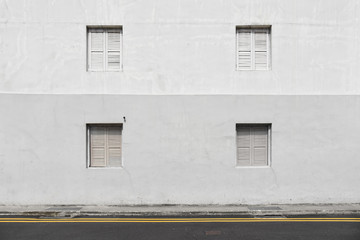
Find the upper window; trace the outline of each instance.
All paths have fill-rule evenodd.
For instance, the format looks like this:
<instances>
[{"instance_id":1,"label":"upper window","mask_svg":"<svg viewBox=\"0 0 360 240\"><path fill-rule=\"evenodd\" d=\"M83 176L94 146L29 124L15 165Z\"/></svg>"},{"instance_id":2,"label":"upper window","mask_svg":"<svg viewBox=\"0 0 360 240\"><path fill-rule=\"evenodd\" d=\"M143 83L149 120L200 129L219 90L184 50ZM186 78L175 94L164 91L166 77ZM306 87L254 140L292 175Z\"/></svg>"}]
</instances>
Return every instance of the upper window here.
<instances>
[{"instance_id":1,"label":"upper window","mask_svg":"<svg viewBox=\"0 0 360 240\"><path fill-rule=\"evenodd\" d=\"M270 70L270 27L252 27L237 27L236 31L237 35L237 70Z\"/></svg>"},{"instance_id":2,"label":"upper window","mask_svg":"<svg viewBox=\"0 0 360 240\"><path fill-rule=\"evenodd\" d=\"M122 124L87 124L88 148L88 167L122 167Z\"/></svg>"},{"instance_id":3,"label":"upper window","mask_svg":"<svg viewBox=\"0 0 360 240\"><path fill-rule=\"evenodd\" d=\"M104 28L88 27L87 31L88 33L88 71L120 71L122 67L122 27L110 27Z\"/></svg>"},{"instance_id":4,"label":"upper window","mask_svg":"<svg viewBox=\"0 0 360 240\"><path fill-rule=\"evenodd\" d=\"M265 166L269 165L270 140L270 136L271 124L236 124L237 140L236 138L237 148L237 166Z\"/></svg>"}]
</instances>

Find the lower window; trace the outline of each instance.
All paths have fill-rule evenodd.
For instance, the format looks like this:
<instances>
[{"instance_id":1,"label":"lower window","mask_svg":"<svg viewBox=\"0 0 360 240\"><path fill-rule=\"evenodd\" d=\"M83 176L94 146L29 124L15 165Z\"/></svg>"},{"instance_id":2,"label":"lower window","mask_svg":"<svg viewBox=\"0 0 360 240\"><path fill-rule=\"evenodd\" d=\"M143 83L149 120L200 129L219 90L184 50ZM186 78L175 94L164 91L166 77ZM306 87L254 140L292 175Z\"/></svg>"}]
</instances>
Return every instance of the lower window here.
<instances>
[{"instance_id":1,"label":"lower window","mask_svg":"<svg viewBox=\"0 0 360 240\"><path fill-rule=\"evenodd\" d=\"M236 139L237 149L237 166L269 166L270 138L271 124L236 124L236 129L237 135Z\"/></svg>"},{"instance_id":2,"label":"lower window","mask_svg":"<svg viewBox=\"0 0 360 240\"><path fill-rule=\"evenodd\" d=\"M122 124L87 124L87 131L88 159L88 167L122 167Z\"/></svg>"}]
</instances>

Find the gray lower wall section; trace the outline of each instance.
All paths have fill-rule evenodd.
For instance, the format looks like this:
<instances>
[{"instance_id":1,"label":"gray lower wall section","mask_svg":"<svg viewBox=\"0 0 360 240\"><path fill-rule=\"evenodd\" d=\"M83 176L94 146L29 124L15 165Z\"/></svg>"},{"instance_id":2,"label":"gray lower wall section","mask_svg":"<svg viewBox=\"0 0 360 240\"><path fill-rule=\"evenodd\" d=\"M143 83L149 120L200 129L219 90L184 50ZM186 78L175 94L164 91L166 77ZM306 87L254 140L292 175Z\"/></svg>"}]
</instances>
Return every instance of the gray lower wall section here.
<instances>
[{"instance_id":1,"label":"gray lower wall section","mask_svg":"<svg viewBox=\"0 0 360 240\"><path fill-rule=\"evenodd\" d=\"M102 95L37 95L1 94L0 99L0 204L248 204L271 203L329 203L360 202L360 163L360 96L148 96ZM90 169L86 167L86 123L123 123L123 169ZM272 123L271 167L236 168L235 123Z\"/></svg>"}]
</instances>

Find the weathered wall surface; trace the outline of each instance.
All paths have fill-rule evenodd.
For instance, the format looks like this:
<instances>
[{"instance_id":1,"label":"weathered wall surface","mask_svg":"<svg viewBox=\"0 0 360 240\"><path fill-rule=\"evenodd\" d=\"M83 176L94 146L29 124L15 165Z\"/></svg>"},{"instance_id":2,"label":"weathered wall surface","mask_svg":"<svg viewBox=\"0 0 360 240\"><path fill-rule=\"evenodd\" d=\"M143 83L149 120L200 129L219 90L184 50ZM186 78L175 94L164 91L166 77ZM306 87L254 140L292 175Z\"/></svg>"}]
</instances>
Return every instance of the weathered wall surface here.
<instances>
[{"instance_id":1,"label":"weathered wall surface","mask_svg":"<svg viewBox=\"0 0 360 240\"><path fill-rule=\"evenodd\" d=\"M328 203L359 202L360 163L359 159L360 125L360 96L164 96L75 95L38 95L2 94L0 98L1 117L0 124L0 204L193 204L288 203ZM123 115L127 119L123 129L123 169L86 169L86 123L99 122L123 122ZM235 126L237 122L272 123L272 146L271 167L249 168L236 168Z\"/></svg>"},{"instance_id":2,"label":"weathered wall surface","mask_svg":"<svg viewBox=\"0 0 360 240\"><path fill-rule=\"evenodd\" d=\"M329 203L360 202L360 162L359 144L360 140L360 2L356 0L171 0L10 0L0 0L0 204L190 204ZM123 116L127 118L123 132L123 169L86 169L86 123L123 123ZM123 70L119 72L86 72L86 27L92 25L121 25L123 29ZM271 25L272 67L271 71L236 71L236 25ZM256 168L236 168L235 123L272 123L271 166Z\"/></svg>"},{"instance_id":3,"label":"weathered wall surface","mask_svg":"<svg viewBox=\"0 0 360 240\"><path fill-rule=\"evenodd\" d=\"M359 18L360 4L358 0L308 0L304 1L288 0L207 0L200 1L190 0L85 0L38 0L34 1L18 0L0 0L0 92L45 93L109 93L140 94L360 94L360 58L360 22ZM86 72L86 25L123 25L123 71L119 73ZM272 71L235 71L235 25L259 25L272 25Z\"/></svg>"}]
</instances>

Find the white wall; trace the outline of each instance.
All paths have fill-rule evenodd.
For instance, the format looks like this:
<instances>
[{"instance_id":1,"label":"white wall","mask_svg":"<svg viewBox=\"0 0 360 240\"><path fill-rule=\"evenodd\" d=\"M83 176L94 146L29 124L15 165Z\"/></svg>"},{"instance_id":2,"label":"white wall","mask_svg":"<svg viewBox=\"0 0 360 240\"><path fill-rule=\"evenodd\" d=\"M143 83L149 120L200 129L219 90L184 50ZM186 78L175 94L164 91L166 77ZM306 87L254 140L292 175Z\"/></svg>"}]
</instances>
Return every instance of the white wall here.
<instances>
[{"instance_id":1,"label":"white wall","mask_svg":"<svg viewBox=\"0 0 360 240\"><path fill-rule=\"evenodd\" d=\"M41 0L0 0L0 204L190 204L329 203L360 202L360 162L359 144L360 140L360 22L359 18L360 4L359 0L225 0ZM86 169L86 123L123 123L123 115L127 119L123 132L123 169ZM90 25L123 25L123 72L86 72L86 27ZM235 30L237 25L272 25L272 69L268 71L235 71ZM236 168L235 123L272 123L272 167L252 168Z\"/></svg>"},{"instance_id":2,"label":"white wall","mask_svg":"<svg viewBox=\"0 0 360 240\"><path fill-rule=\"evenodd\" d=\"M34 1L16 0L9 1L0 0L0 92L17 93L112 93L139 94L360 94L360 82L357 78L360 74L360 21L358 15L360 8L359 0L250 0L136 0L38 0ZM86 25L122 25L124 34L123 53L123 73L95 73L86 71ZM235 71L235 25L250 25L265 24L272 25L272 71Z\"/></svg>"},{"instance_id":3,"label":"white wall","mask_svg":"<svg viewBox=\"0 0 360 240\"><path fill-rule=\"evenodd\" d=\"M277 203L330 203L359 202L360 163L359 159L360 125L360 96L180 96L61 95L38 95L2 94L0 98L1 119L0 124L0 204L204 204ZM123 169L86 169L86 123L103 122L123 122L123 115L127 119L123 129ZM235 123L272 123L272 167L252 168L236 168Z\"/></svg>"}]
</instances>

